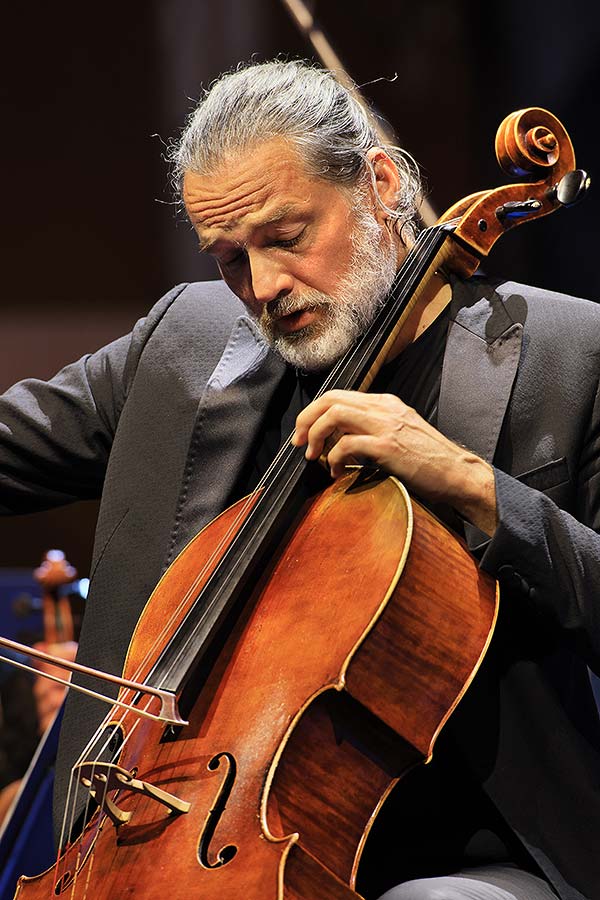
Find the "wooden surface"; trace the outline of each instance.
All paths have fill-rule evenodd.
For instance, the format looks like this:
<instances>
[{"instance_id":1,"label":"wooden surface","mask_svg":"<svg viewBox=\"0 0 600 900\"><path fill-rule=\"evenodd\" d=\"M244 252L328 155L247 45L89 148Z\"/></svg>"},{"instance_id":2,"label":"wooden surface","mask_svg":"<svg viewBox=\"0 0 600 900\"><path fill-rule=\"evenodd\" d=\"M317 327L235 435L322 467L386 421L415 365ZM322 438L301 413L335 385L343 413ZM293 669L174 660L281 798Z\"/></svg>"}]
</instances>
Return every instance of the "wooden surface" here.
<instances>
[{"instance_id":1,"label":"wooden surface","mask_svg":"<svg viewBox=\"0 0 600 900\"><path fill-rule=\"evenodd\" d=\"M173 742L161 743L162 729L154 723L114 712L128 740L118 764L192 804L190 812L176 817L155 801L122 791L115 801L132 815L130 822L116 829L104 816L92 820L81 844L73 846L53 875L21 883L19 898L48 897L61 877L64 897L124 898L135 894L149 899L201 897L205 900L314 900L318 895L340 900L351 896L361 846L381 801L398 774L426 755L446 710L432 699L431 674L440 677L452 706L481 653L495 614L494 585L482 578L464 548L433 519L418 509L404 576L399 579L409 545L411 513L399 484L390 478L358 488L346 477L308 504L301 523L254 592L191 711L190 723ZM151 664L157 634L163 642L169 613L197 592L187 590L208 558L204 579L219 556L212 553L239 514L240 503L200 534L159 583L136 634L124 674L139 679ZM430 642L434 651L424 675L415 676L412 694L419 706L410 713L395 709L408 700L408 657L426 655ZM431 565L419 558L436 532L443 532L445 542ZM471 622L473 616L481 622L458 629L459 663L450 642L451 619ZM437 638L431 643L425 631L436 624L432 606L444 602ZM457 592L456 557L473 584ZM475 640L471 661L463 650L470 634ZM182 616L188 599L166 628L172 631ZM224 808L217 820L210 813L221 801ZM380 699L380 692L392 687L392 700ZM219 866L221 848L230 860ZM393 632L397 626L407 629L405 636ZM375 660L383 647L380 670ZM392 730L407 725L407 734Z\"/></svg>"}]
</instances>

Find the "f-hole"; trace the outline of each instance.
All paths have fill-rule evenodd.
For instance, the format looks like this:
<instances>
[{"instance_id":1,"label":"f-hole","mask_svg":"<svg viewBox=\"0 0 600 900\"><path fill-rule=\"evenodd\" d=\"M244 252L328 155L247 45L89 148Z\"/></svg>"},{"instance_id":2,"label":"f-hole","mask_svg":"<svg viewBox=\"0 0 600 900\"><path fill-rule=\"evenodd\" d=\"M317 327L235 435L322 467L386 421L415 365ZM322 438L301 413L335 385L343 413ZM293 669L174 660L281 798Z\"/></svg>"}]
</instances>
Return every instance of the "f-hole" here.
<instances>
[{"instance_id":1,"label":"f-hole","mask_svg":"<svg viewBox=\"0 0 600 900\"><path fill-rule=\"evenodd\" d=\"M66 889L71 886L74 880L74 873L69 870L62 875L56 883L54 889L54 894L58 895Z\"/></svg>"},{"instance_id":2,"label":"f-hole","mask_svg":"<svg viewBox=\"0 0 600 900\"><path fill-rule=\"evenodd\" d=\"M227 770L220 789L213 806L209 813L204 829L201 833L198 848L198 858L201 865L207 869L214 869L224 866L232 860L237 853L237 846L228 844L217 852L214 863L209 860L210 845L217 827L224 811L235 782L237 771L236 761L232 754L224 752L214 756L206 766L211 771L217 771L224 760L228 765Z\"/></svg>"}]
</instances>

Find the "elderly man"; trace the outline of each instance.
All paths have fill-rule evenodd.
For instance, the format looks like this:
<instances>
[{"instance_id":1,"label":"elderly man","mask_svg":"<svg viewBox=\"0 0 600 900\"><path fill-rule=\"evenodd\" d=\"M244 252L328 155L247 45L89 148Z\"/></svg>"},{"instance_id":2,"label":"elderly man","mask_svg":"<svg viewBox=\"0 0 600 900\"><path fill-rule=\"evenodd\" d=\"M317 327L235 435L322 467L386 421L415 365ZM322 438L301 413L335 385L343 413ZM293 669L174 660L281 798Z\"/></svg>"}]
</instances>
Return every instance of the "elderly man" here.
<instances>
[{"instance_id":1,"label":"elderly man","mask_svg":"<svg viewBox=\"0 0 600 900\"><path fill-rule=\"evenodd\" d=\"M372 125L354 98L327 73L301 64L277 62L240 69L215 83L194 112L173 155L185 205L202 250L215 256L223 282L180 286L160 301L130 335L63 370L50 383L24 382L3 396L0 407L0 501L5 512L19 512L102 494L88 610L81 640L80 661L119 672L136 619L158 578L191 536L226 506L256 485L290 431L312 461L320 456L330 435L340 438L327 456L333 478L356 458L380 465L425 499L446 509L489 571L505 586L498 628L483 667L441 736L432 763L405 776L384 812L365 878L364 895L392 900L549 900L591 900L600 891L600 865L595 847L600 828L600 733L586 666L599 669L600 632L595 591L600 575L598 472L600 313L592 304L517 285L432 278L370 394L332 391L314 399L324 374L373 320L416 233L419 185L414 166L403 152L380 146ZM73 695L66 711L57 785L64 792L70 766L103 714Z\"/></svg>"}]
</instances>

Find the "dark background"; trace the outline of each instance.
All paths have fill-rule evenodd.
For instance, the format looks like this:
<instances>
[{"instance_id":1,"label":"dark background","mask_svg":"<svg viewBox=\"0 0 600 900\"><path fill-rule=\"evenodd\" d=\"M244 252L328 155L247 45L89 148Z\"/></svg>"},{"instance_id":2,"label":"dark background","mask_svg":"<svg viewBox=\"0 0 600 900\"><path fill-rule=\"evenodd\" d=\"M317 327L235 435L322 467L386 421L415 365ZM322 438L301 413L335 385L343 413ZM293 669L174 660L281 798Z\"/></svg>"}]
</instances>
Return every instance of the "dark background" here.
<instances>
[{"instance_id":1,"label":"dark background","mask_svg":"<svg viewBox=\"0 0 600 900\"><path fill-rule=\"evenodd\" d=\"M101 5L20 3L3 14L2 91L2 244L4 251L0 345L0 389L27 375L47 377L63 364L121 334L169 287L184 280L215 277L212 267L198 255L190 229L172 203L163 153L166 142L175 137L202 85L241 60L269 58L277 54L311 57L311 51L278 0L106 2ZM439 212L467 193L503 182L492 151L496 127L508 112L530 104L549 108L567 125L581 166L600 177L598 145L600 136L600 11L588 0L490 3L438 0L385 4L324 0L313 4L316 15L354 78L424 168L431 202ZM600 298L600 278L596 264L598 193L593 190L583 205L522 228L497 247L489 271L590 298ZM0 566L34 566L48 546L61 546L84 575L88 566L96 504L86 503L75 508L2 522Z\"/></svg>"}]
</instances>

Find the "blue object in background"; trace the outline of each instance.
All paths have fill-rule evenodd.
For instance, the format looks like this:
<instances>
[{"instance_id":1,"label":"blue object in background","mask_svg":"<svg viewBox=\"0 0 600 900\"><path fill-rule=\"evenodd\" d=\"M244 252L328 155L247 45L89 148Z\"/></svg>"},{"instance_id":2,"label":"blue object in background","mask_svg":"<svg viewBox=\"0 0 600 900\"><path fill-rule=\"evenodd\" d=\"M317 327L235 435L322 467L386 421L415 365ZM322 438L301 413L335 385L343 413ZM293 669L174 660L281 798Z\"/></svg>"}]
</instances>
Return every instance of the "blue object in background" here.
<instances>
[{"instance_id":1,"label":"blue object in background","mask_svg":"<svg viewBox=\"0 0 600 900\"><path fill-rule=\"evenodd\" d=\"M38 635L40 640L43 633L43 623L40 594L40 586L34 581L31 569L0 569L0 635L13 640L19 640L20 636L31 634Z\"/></svg>"},{"instance_id":2,"label":"blue object in background","mask_svg":"<svg viewBox=\"0 0 600 900\"><path fill-rule=\"evenodd\" d=\"M13 900L17 879L22 875L35 876L54 864L56 854L53 837L52 802L55 763L62 712L62 707L42 739L23 779L22 785L11 813L0 829L0 900ZM40 585L34 580L30 569L0 569L0 635L24 643L43 639L43 621ZM87 578L65 585L65 592L85 600L89 583ZM17 670L8 663L0 660L0 686ZM0 655L30 663L30 659L15 652L0 647Z\"/></svg>"},{"instance_id":3,"label":"blue object in background","mask_svg":"<svg viewBox=\"0 0 600 900\"><path fill-rule=\"evenodd\" d=\"M37 875L52 865L56 858L53 836L52 809L52 795L54 779L54 770L60 725L63 712L62 706L42 740L25 776L11 814L4 823L0 833L0 900L13 900L18 878L22 875Z\"/></svg>"}]
</instances>

